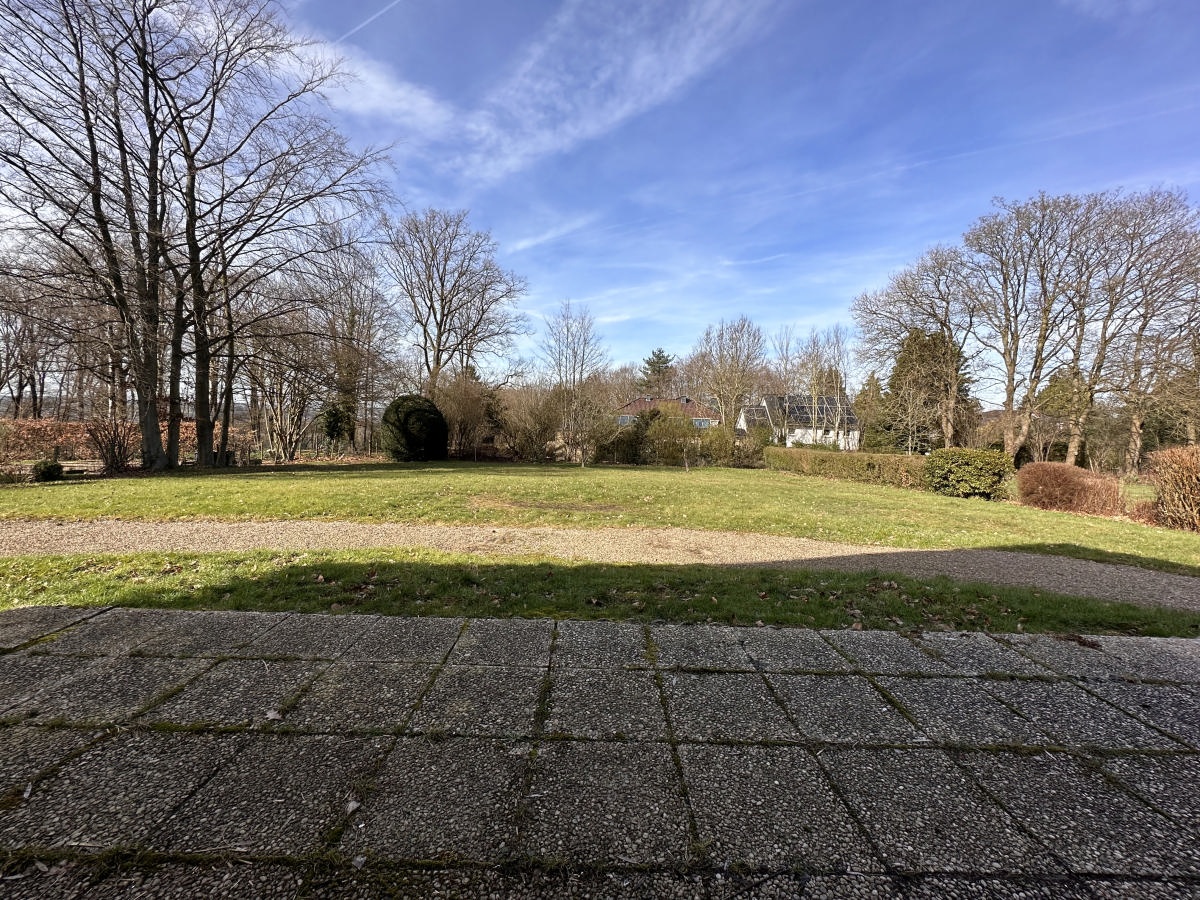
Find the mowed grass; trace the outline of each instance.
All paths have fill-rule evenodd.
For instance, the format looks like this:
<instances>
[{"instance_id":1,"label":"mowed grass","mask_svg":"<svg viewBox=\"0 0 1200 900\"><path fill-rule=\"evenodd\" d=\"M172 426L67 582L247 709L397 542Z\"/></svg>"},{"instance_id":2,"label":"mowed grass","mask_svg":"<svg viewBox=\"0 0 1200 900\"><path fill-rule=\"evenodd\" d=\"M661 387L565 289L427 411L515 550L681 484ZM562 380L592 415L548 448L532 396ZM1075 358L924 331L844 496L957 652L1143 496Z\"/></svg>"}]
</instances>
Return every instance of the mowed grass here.
<instances>
[{"instance_id":1,"label":"mowed grass","mask_svg":"<svg viewBox=\"0 0 1200 900\"><path fill-rule=\"evenodd\" d=\"M827 628L987 630L993 632L1113 633L1194 637L1200 634L1200 614L1058 596L1035 590L960 583L947 578L913 579L868 572L851 574L716 566L654 566L575 563L535 556L497 557L394 549L343 552L159 553L0 558L1 608L49 604L173 608L490 617L539 617L687 622Z\"/></svg>"},{"instance_id":2,"label":"mowed grass","mask_svg":"<svg viewBox=\"0 0 1200 900\"><path fill-rule=\"evenodd\" d=\"M637 526L680 527L763 533L878 546L936 549L989 548L1026 551L1121 563L1200 576L1200 535L1149 527L1132 522L1043 511L1008 503L953 499L919 492L802 476L767 470L631 468L445 463L420 465L291 466L208 473L192 470L161 476L0 487L0 518L285 520L312 519L431 523L461 523L592 528Z\"/></svg>"}]
</instances>

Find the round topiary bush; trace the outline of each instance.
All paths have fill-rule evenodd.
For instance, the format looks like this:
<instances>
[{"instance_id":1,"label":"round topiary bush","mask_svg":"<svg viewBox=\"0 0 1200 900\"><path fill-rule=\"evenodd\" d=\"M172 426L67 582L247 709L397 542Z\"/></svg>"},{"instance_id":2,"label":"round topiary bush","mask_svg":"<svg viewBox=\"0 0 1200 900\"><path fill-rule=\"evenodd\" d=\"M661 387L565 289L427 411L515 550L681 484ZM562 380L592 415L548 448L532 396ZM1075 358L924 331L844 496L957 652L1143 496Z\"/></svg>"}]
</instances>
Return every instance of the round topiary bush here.
<instances>
[{"instance_id":1,"label":"round topiary bush","mask_svg":"<svg viewBox=\"0 0 1200 900\"><path fill-rule=\"evenodd\" d=\"M38 482L49 482L61 480L63 478L64 470L63 465L56 460L46 459L36 461L32 466L31 471L33 481Z\"/></svg>"},{"instance_id":2,"label":"round topiary bush","mask_svg":"<svg viewBox=\"0 0 1200 900\"><path fill-rule=\"evenodd\" d=\"M445 418L432 401L419 395L410 394L399 397L390 403L383 413L381 424L381 440L383 448L394 460L402 462L413 461L446 460L448 455L448 428Z\"/></svg>"}]
</instances>

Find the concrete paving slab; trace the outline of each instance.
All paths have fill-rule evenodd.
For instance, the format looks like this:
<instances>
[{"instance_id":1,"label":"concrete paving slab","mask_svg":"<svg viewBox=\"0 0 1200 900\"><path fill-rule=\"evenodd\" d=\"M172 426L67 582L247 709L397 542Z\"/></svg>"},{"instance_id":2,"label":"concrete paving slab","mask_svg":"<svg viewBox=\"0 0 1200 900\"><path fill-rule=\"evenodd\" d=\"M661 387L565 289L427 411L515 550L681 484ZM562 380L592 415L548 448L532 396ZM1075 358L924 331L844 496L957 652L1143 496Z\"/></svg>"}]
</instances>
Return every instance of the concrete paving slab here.
<instances>
[{"instance_id":1,"label":"concrete paving slab","mask_svg":"<svg viewBox=\"0 0 1200 900\"><path fill-rule=\"evenodd\" d=\"M690 741L733 741L798 740L800 735L760 674L718 672L704 673L664 672L661 677L672 726L676 739Z\"/></svg>"},{"instance_id":2,"label":"concrete paving slab","mask_svg":"<svg viewBox=\"0 0 1200 900\"><path fill-rule=\"evenodd\" d=\"M861 744L904 744L929 740L863 676L842 676L770 675L769 680L805 738L818 741Z\"/></svg>"},{"instance_id":3,"label":"concrete paving slab","mask_svg":"<svg viewBox=\"0 0 1200 900\"><path fill-rule=\"evenodd\" d=\"M1021 746L1044 746L1050 741L1044 732L987 693L977 680L964 678L904 678L880 677L877 682L898 701L927 736L938 742L976 746L1010 745Z\"/></svg>"},{"instance_id":4,"label":"concrete paving slab","mask_svg":"<svg viewBox=\"0 0 1200 900\"><path fill-rule=\"evenodd\" d=\"M651 640L656 650L658 667L666 669L690 669L704 671L753 671L755 667L741 642L746 629L724 626L666 625L651 628Z\"/></svg>"},{"instance_id":5,"label":"concrete paving slab","mask_svg":"<svg viewBox=\"0 0 1200 900\"><path fill-rule=\"evenodd\" d=\"M99 737L96 731L83 729L45 728L20 726L0 728L0 798L11 788L22 790L36 779L38 775L53 767L69 755Z\"/></svg>"},{"instance_id":6,"label":"concrete paving slab","mask_svg":"<svg viewBox=\"0 0 1200 900\"><path fill-rule=\"evenodd\" d=\"M6 870L0 877L0 896L8 900L46 900L51 897L60 900L87 900L102 874L72 861L65 861L51 865L41 862L42 869L32 863L16 869Z\"/></svg>"},{"instance_id":7,"label":"concrete paving slab","mask_svg":"<svg viewBox=\"0 0 1200 900\"><path fill-rule=\"evenodd\" d=\"M41 690L21 706L27 714L36 722L59 722L83 726L125 723L166 695L182 686L205 670L212 663L202 659L170 659L117 657L97 660L71 678Z\"/></svg>"},{"instance_id":8,"label":"concrete paving slab","mask_svg":"<svg viewBox=\"0 0 1200 900\"><path fill-rule=\"evenodd\" d=\"M437 735L450 734L462 736L532 738L538 704L547 674L545 669L445 666L408 724L408 731Z\"/></svg>"},{"instance_id":9,"label":"concrete paving slab","mask_svg":"<svg viewBox=\"0 0 1200 900\"><path fill-rule=\"evenodd\" d=\"M1138 722L1122 711L1072 684L1034 681L987 681L981 683L984 689L1032 722L1058 744L1073 747L1095 747L1113 749L1159 748L1166 749L1182 749L1183 744Z\"/></svg>"},{"instance_id":10,"label":"concrete paving slab","mask_svg":"<svg viewBox=\"0 0 1200 900\"><path fill-rule=\"evenodd\" d=\"M339 658L344 661L378 660L376 661L442 663L461 631L464 620L457 618L415 618L379 617Z\"/></svg>"},{"instance_id":11,"label":"concrete paving slab","mask_svg":"<svg viewBox=\"0 0 1200 900\"><path fill-rule=\"evenodd\" d=\"M375 872L368 867L350 876L342 874L327 876L306 885L306 896L341 900L389 897L418 898L456 898L462 900L628 900L708 900L702 875L670 872L559 870L502 871L486 868L389 869Z\"/></svg>"},{"instance_id":12,"label":"concrete paving slab","mask_svg":"<svg viewBox=\"0 0 1200 900\"><path fill-rule=\"evenodd\" d=\"M858 669L869 674L948 674L950 670L946 664L921 648L918 644L901 634L889 632L867 632L843 630L821 632L822 636L855 664Z\"/></svg>"},{"instance_id":13,"label":"concrete paving slab","mask_svg":"<svg viewBox=\"0 0 1200 900\"><path fill-rule=\"evenodd\" d=\"M748 628L742 630L742 646L756 667L762 671L771 672L848 673L854 671L854 666L826 642L818 632L800 629Z\"/></svg>"},{"instance_id":14,"label":"concrete paving slab","mask_svg":"<svg viewBox=\"0 0 1200 900\"><path fill-rule=\"evenodd\" d=\"M180 611L151 609L111 608L96 616L54 635L53 639L37 644L36 652L59 655L114 656L127 654L165 629L170 628L184 621L191 613Z\"/></svg>"},{"instance_id":15,"label":"concrete paving slab","mask_svg":"<svg viewBox=\"0 0 1200 900\"><path fill-rule=\"evenodd\" d=\"M1200 782L1200 755L1189 755L1112 757L1101 762L1104 771L1116 777L1122 784L1184 828L1190 829L1200 837L1200 793L1196 790Z\"/></svg>"},{"instance_id":16,"label":"concrete paving slab","mask_svg":"<svg viewBox=\"0 0 1200 900\"><path fill-rule=\"evenodd\" d=\"M227 659L218 663L179 692L147 712L143 717L146 722L193 726L222 726L226 727L269 726L292 697L317 676L330 664L317 661Z\"/></svg>"},{"instance_id":17,"label":"concrete paving slab","mask_svg":"<svg viewBox=\"0 0 1200 900\"><path fill-rule=\"evenodd\" d=\"M376 623L377 617L352 615L290 615L269 630L263 633L238 650L233 655L249 657L289 657L326 660L336 659L360 639L367 630Z\"/></svg>"},{"instance_id":18,"label":"concrete paving slab","mask_svg":"<svg viewBox=\"0 0 1200 900\"><path fill-rule=\"evenodd\" d=\"M513 619L499 620L478 619L470 621L458 640L448 660L449 665L464 665L519 667L545 667L549 665L551 645L553 639L555 624L552 619Z\"/></svg>"},{"instance_id":19,"label":"concrete paving slab","mask_svg":"<svg viewBox=\"0 0 1200 900\"><path fill-rule=\"evenodd\" d=\"M1121 675L1128 678L1170 681L1191 684L1200 684L1200 639L1115 636L1099 636L1092 639L1106 652L1117 657L1126 665Z\"/></svg>"},{"instance_id":20,"label":"concrete paving slab","mask_svg":"<svg viewBox=\"0 0 1200 900\"><path fill-rule=\"evenodd\" d=\"M393 732L407 721L416 703L436 671L436 667L423 663L361 662L334 662L312 683L294 706L284 712L283 725L301 730L328 732Z\"/></svg>"},{"instance_id":21,"label":"concrete paving slab","mask_svg":"<svg viewBox=\"0 0 1200 900\"><path fill-rule=\"evenodd\" d=\"M1091 895L1096 900L1198 900L1200 896L1200 883L1163 879L1119 880L1105 880L1093 879L1086 882Z\"/></svg>"},{"instance_id":22,"label":"concrete paving slab","mask_svg":"<svg viewBox=\"0 0 1200 900\"><path fill-rule=\"evenodd\" d=\"M1090 637L1070 635L1006 635L1003 640L1019 652L1056 673L1073 678L1104 679L1119 677L1127 670L1126 663L1118 657L1105 652L1099 642Z\"/></svg>"},{"instance_id":23,"label":"concrete paving slab","mask_svg":"<svg viewBox=\"0 0 1200 900\"><path fill-rule=\"evenodd\" d=\"M1007 645L984 633L972 632L926 632L914 638L918 646L933 653L949 666L954 674L971 676L1000 675L1043 677L1053 674L1050 670L1030 660Z\"/></svg>"},{"instance_id":24,"label":"concrete paving slab","mask_svg":"<svg viewBox=\"0 0 1200 900\"><path fill-rule=\"evenodd\" d=\"M29 715L28 702L41 691L51 690L57 685L67 682L95 664L95 659L85 658L42 656L22 654L0 656L0 721L17 721Z\"/></svg>"},{"instance_id":25,"label":"concrete paving slab","mask_svg":"<svg viewBox=\"0 0 1200 900\"><path fill-rule=\"evenodd\" d=\"M361 855L370 859L495 862L508 858L514 851L517 838L517 816L530 750L527 745L459 738L436 742L421 738L400 738L389 754L342 836L340 849L349 859Z\"/></svg>"},{"instance_id":26,"label":"concrete paving slab","mask_svg":"<svg viewBox=\"0 0 1200 900\"><path fill-rule=\"evenodd\" d=\"M547 720L543 730L548 734L611 740L664 740L668 730L654 673L647 671L612 669L569 669L556 671L552 681Z\"/></svg>"},{"instance_id":27,"label":"concrete paving slab","mask_svg":"<svg viewBox=\"0 0 1200 900\"><path fill-rule=\"evenodd\" d=\"M789 869L813 873L884 872L882 865L811 753L799 747L745 747L702 745L680 746L679 751L689 798L705 860L720 868L737 867L773 870Z\"/></svg>"},{"instance_id":28,"label":"concrete paving slab","mask_svg":"<svg viewBox=\"0 0 1200 900\"><path fill-rule=\"evenodd\" d=\"M562 668L598 668L609 669L650 667L646 654L646 638L643 626L634 624L602 621L580 621L568 620L559 623L553 658L554 666Z\"/></svg>"},{"instance_id":29,"label":"concrete paving slab","mask_svg":"<svg viewBox=\"0 0 1200 900\"><path fill-rule=\"evenodd\" d=\"M242 746L240 736L183 735L155 733L127 733L90 748L36 786L30 797L12 808L0 810L0 844L9 848L37 847L75 849L90 854L114 847L144 847L177 807Z\"/></svg>"},{"instance_id":30,"label":"concrete paving slab","mask_svg":"<svg viewBox=\"0 0 1200 900\"><path fill-rule=\"evenodd\" d=\"M1070 877L1060 878L1014 878L1002 880L993 878L960 878L929 876L909 880L904 898L915 900L1000 900L1007 897L1011 900L1089 900L1092 896L1084 882Z\"/></svg>"},{"instance_id":31,"label":"concrete paving slab","mask_svg":"<svg viewBox=\"0 0 1200 900\"><path fill-rule=\"evenodd\" d=\"M290 614L278 613L241 612L235 618L218 611L200 611L176 614L180 617L170 622L132 650L136 655L184 657L214 657L231 655L279 623Z\"/></svg>"},{"instance_id":32,"label":"concrete paving slab","mask_svg":"<svg viewBox=\"0 0 1200 900\"><path fill-rule=\"evenodd\" d=\"M901 880L882 876L858 874L828 876L787 873L743 873L729 871L716 873L709 881L709 896L715 900L810 900L898 900L906 896Z\"/></svg>"},{"instance_id":33,"label":"concrete paving slab","mask_svg":"<svg viewBox=\"0 0 1200 900\"><path fill-rule=\"evenodd\" d=\"M1030 756L1001 752L991 753L962 752L955 756L974 776L1025 827L1037 835L1074 873L1108 875L1137 874L1200 875L1200 841L1143 803L1108 782L1101 773L1062 753L1047 753Z\"/></svg>"},{"instance_id":34,"label":"concrete paving slab","mask_svg":"<svg viewBox=\"0 0 1200 900\"><path fill-rule=\"evenodd\" d=\"M162 900L192 900L196 898L221 898L225 900L293 900L301 895L304 879L303 871L297 867L264 863L225 862L205 865L166 864L146 870L120 871L91 886L87 896L91 900L126 900L130 898Z\"/></svg>"},{"instance_id":35,"label":"concrete paving slab","mask_svg":"<svg viewBox=\"0 0 1200 900\"><path fill-rule=\"evenodd\" d=\"M901 873L918 874L929 872L983 874L1034 873L1059 873L1059 869L1046 850L1029 838L1012 818L981 791L941 750L829 750L823 751L819 757L887 863Z\"/></svg>"},{"instance_id":36,"label":"concrete paving slab","mask_svg":"<svg viewBox=\"0 0 1200 900\"><path fill-rule=\"evenodd\" d=\"M0 652L8 652L34 640L66 628L87 618L97 615L99 611L92 607L32 606L9 609L0 621Z\"/></svg>"},{"instance_id":37,"label":"concrete paving slab","mask_svg":"<svg viewBox=\"0 0 1200 900\"><path fill-rule=\"evenodd\" d=\"M365 779L389 744L391 739L316 735L272 735L248 734L238 752L186 801L150 840L155 849L179 853L202 853L303 855L323 849L326 833L345 818L350 801L360 802Z\"/></svg>"},{"instance_id":38,"label":"concrete paving slab","mask_svg":"<svg viewBox=\"0 0 1200 900\"><path fill-rule=\"evenodd\" d=\"M1194 749L1200 749L1200 704L1192 693L1184 688L1167 685L1109 682L1089 686L1092 691L1108 702L1179 739Z\"/></svg>"},{"instance_id":39,"label":"concrete paving slab","mask_svg":"<svg viewBox=\"0 0 1200 900\"><path fill-rule=\"evenodd\" d=\"M545 745L538 750L528 802L530 821L521 846L523 853L543 860L588 865L611 865L667 867L684 864L692 857L687 812L682 794L682 786L669 748L660 744L618 744L565 741Z\"/></svg>"}]
</instances>

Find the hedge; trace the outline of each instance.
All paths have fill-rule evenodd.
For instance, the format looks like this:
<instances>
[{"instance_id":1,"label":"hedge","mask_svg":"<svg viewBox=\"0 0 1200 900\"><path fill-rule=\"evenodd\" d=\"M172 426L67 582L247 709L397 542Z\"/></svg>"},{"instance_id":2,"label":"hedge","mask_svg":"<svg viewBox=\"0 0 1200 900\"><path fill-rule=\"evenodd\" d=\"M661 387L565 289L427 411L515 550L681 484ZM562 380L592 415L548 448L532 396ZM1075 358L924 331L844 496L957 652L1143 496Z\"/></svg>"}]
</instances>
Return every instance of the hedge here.
<instances>
[{"instance_id":1,"label":"hedge","mask_svg":"<svg viewBox=\"0 0 1200 900\"><path fill-rule=\"evenodd\" d=\"M925 459L920 456L868 453L855 451L839 452L793 448L767 447L764 451L765 461L768 468L810 475L919 490L924 488L923 474Z\"/></svg>"}]
</instances>

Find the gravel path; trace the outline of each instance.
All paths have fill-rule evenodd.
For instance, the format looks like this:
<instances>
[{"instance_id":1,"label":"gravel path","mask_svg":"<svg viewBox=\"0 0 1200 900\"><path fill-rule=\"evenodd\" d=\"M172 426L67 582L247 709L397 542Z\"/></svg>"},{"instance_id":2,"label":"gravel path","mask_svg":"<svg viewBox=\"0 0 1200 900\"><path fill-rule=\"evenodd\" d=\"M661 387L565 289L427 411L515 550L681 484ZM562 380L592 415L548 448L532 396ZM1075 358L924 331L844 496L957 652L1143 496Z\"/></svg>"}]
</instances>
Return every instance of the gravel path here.
<instances>
[{"instance_id":1,"label":"gravel path","mask_svg":"<svg viewBox=\"0 0 1200 900\"><path fill-rule=\"evenodd\" d=\"M630 528L601 530L388 524L316 521L229 522L52 521L0 521L0 555L151 551L220 551L266 549L346 549L384 547L424 547L447 551L505 555L540 554L572 560L653 564L757 565L847 571L875 570L921 577L944 575L962 580L1033 587L1066 594L1200 611L1200 579L1070 558L991 550L913 550L852 545L758 534L675 529Z\"/></svg>"}]
</instances>

